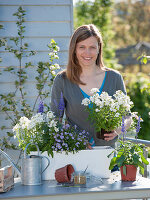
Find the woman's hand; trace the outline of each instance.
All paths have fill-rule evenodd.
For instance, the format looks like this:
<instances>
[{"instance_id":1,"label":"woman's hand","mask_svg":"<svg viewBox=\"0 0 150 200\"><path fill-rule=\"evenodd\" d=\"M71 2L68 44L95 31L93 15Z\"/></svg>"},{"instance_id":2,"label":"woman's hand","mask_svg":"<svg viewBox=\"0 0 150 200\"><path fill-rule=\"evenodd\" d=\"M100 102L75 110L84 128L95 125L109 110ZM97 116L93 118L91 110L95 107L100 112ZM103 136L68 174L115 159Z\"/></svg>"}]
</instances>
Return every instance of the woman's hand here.
<instances>
[{"instance_id":1,"label":"woman's hand","mask_svg":"<svg viewBox=\"0 0 150 200\"><path fill-rule=\"evenodd\" d=\"M105 133L104 136L105 137L104 140L108 141L112 140L118 135L116 131L114 131L116 130L112 131L109 133Z\"/></svg>"},{"instance_id":2,"label":"woman's hand","mask_svg":"<svg viewBox=\"0 0 150 200\"><path fill-rule=\"evenodd\" d=\"M109 133L104 134L105 139L103 140L109 141L113 139L118 135L121 133L121 127L118 127L118 128L113 131L112 131ZM127 130L130 126L132 122L132 117L130 116L126 116L125 122L125 126Z\"/></svg>"},{"instance_id":3,"label":"woman's hand","mask_svg":"<svg viewBox=\"0 0 150 200\"><path fill-rule=\"evenodd\" d=\"M87 149L91 149L89 150L93 149L90 143L87 144Z\"/></svg>"}]
</instances>

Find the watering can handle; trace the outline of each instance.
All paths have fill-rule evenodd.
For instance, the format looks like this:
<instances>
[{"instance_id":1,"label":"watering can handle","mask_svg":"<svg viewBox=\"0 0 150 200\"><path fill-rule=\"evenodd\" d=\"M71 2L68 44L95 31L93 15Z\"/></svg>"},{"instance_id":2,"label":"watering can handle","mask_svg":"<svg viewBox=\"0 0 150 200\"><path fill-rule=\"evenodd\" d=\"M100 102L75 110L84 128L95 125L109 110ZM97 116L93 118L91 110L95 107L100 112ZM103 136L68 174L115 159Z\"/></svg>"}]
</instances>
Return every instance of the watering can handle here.
<instances>
[{"instance_id":1,"label":"watering can handle","mask_svg":"<svg viewBox=\"0 0 150 200\"><path fill-rule=\"evenodd\" d=\"M42 158L46 158L48 162L47 166L46 166L42 172L42 173L48 168L50 164L50 160L45 156L41 156Z\"/></svg>"},{"instance_id":2,"label":"watering can handle","mask_svg":"<svg viewBox=\"0 0 150 200\"><path fill-rule=\"evenodd\" d=\"M21 176L21 172L20 171L14 163L12 159L3 151L0 149L0 151L2 154L2 155L6 157L6 158L12 165L16 170L17 171L19 176Z\"/></svg>"},{"instance_id":3,"label":"watering can handle","mask_svg":"<svg viewBox=\"0 0 150 200\"><path fill-rule=\"evenodd\" d=\"M24 154L24 158L26 158L26 152L29 145L35 145L38 151L38 157L39 155L39 148L37 144L33 143L34 144L28 143L26 147L25 146Z\"/></svg>"}]
</instances>

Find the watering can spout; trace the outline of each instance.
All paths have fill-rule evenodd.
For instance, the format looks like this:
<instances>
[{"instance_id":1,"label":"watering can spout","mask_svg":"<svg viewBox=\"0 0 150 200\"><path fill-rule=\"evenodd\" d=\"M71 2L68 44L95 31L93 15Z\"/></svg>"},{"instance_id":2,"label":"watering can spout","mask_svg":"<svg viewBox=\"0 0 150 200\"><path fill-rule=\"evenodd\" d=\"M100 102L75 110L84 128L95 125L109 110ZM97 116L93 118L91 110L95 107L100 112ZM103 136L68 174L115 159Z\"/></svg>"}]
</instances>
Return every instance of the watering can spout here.
<instances>
[{"instance_id":1,"label":"watering can spout","mask_svg":"<svg viewBox=\"0 0 150 200\"><path fill-rule=\"evenodd\" d=\"M21 172L14 163L12 159L3 151L0 149L0 151L4 157L8 160L15 169L16 170L18 175L21 176Z\"/></svg>"}]
</instances>

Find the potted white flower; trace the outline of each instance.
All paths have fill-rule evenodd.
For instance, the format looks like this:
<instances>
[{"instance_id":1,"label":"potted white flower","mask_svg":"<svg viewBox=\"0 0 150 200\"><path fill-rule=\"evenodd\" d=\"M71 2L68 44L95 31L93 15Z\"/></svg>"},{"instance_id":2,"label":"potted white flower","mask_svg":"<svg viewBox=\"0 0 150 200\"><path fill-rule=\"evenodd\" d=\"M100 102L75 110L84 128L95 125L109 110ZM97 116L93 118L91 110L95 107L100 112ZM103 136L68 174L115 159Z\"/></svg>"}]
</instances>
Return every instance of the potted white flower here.
<instances>
[{"instance_id":1,"label":"potted white flower","mask_svg":"<svg viewBox=\"0 0 150 200\"><path fill-rule=\"evenodd\" d=\"M96 92L100 91L96 88L93 88L91 91L92 97L91 95L89 99L87 98L83 99L82 103L86 108L89 114L88 120L90 120L93 124L97 133L97 137L101 139L104 139L104 133L107 132L112 131L121 126L122 116L124 116L128 115L133 104L133 103L128 96L123 93L122 91L118 90L113 96L109 96L107 92L102 92L100 95Z\"/></svg>"}]
</instances>

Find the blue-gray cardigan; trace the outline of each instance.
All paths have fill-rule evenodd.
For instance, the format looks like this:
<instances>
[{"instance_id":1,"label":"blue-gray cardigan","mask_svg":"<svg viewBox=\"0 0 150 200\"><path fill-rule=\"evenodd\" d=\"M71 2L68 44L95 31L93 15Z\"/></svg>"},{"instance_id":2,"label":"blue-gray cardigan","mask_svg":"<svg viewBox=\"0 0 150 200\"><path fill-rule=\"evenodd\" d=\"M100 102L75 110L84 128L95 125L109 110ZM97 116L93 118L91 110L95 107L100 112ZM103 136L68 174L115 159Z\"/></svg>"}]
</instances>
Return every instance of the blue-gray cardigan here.
<instances>
[{"instance_id":1,"label":"blue-gray cardigan","mask_svg":"<svg viewBox=\"0 0 150 200\"><path fill-rule=\"evenodd\" d=\"M77 126L80 130L84 130L88 132L89 132L89 140L93 137L95 141L95 145L98 146L110 146L114 147L115 146L115 142L117 139L117 137L110 141L105 141L97 138L95 134L96 134L93 126L87 119L88 117L88 113L89 112L85 111L85 106L81 105L81 103L84 98L82 93L78 85L71 82L66 77L64 72L60 72L62 73L58 73L54 81L51 94L51 109L57 117L58 116L60 115L60 112L57 105L59 104L61 93L62 92L65 104L65 113L67 121L72 125L77 125ZM108 68L103 90L103 91L107 92L111 97L117 90L122 90L126 95L126 91L122 76L119 72ZM61 117L63 117L63 112L62 115Z\"/></svg>"}]
</instances>

